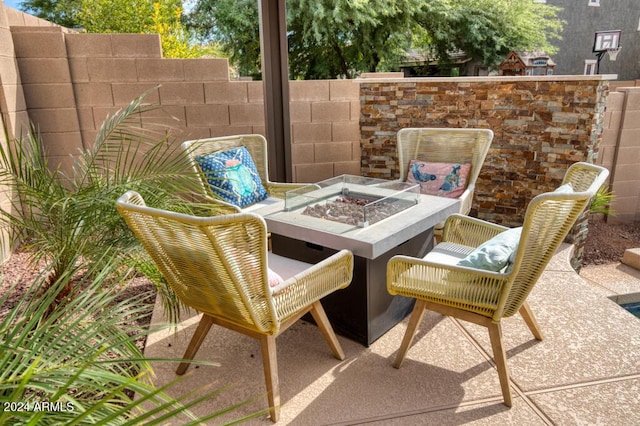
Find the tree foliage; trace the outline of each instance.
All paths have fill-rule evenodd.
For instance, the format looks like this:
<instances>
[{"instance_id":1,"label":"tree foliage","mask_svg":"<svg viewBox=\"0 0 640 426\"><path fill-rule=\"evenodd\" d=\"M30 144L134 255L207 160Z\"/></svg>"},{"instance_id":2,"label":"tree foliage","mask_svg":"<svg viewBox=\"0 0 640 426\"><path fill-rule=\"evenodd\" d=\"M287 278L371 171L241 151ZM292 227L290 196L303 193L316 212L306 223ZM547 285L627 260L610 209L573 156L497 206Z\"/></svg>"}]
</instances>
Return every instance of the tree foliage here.
<instances>
[{"instance_id":1,"label":"tree foliage","mask_svg":"<svg viewBox=\"0 0 640 426\"><path fill-rule=\"evenodd\" d=\"M20 6L21 10L48 21L69 28L78 28L76 16L77 11L80 10L82 0L24 0Z\"/></svg>"},{"instance_id":2,"label":"tree foliage","mask_svg":"<svg viewBox=\"0 0 640 426\"><path fill-rule=\"evenodd\" d=\"M444 1L440 0L426 3L424 12L416 19L423 34L422 40L418 44L424 47L430 46L441 58L447 58L448 52L460 50L489 67L496 67L511 50L542 50L549 54L557 52L551 41L560 37L563 23L557 18L558 8L528 0L454 0Z\"/></svg>"},{"instance_id":3,"label":"tree foliage","mask_svg":"<svg viewBox=\"0 0 640 426\"><path fill-rule=\"evenodd\" d=\"M179 58L193 58L202 56L204 50L198 46L195 46L190 43L190 38L188 33L181 21L182 9L171 4L162 4L159 2L154 2L153 7L152 23L143 30L147 33L155 33L159 34L161 38L162 49L164 57Z\"/></svg>"},{"instance_id":4,"label":"tree foliage","mask_svg":"<svg viewBox=\"0 0 640 426\"><path fill-rule=\"evenodd\" d=\"M543 50L550 54L556 51L550 41L560 36L561 24L557 17L559 8L527 0L368 0L289 0L287 10L290 74L291 78L317 79L322 78L353 77L362 72L370 72L396 69L404 53L411 48L438 53L440 61L446 62L451 52L463 50L471 57L489 67L495 67L510 50ZM245 75L259 74L259 22L257 0L198 0L194 9L187 17L188 26L198 32L202 37L215 39L228 51L232 63Z\"/></svg>"},{"instance_id":5,"label":"tree foliage","mask_svg":"<svg viewBox=\"0 0 640 426\"><path fill-rule=\"evenodd\" d=\"M397 64L403 52L408 48L414 19L421 9L423 2L408 0L382 1L343 1L321 0L303 0L289 3L288 15L291 74L305 79L345 77L350 78L360 71L374 71L391 67Z\"/></svg>"},{"instance_id":6,"label":"tree foliage","mask_svg":"<svg viewBox=\"0 0 640 426\"><path fill-rule=\"evenodd\" d=\"M160 35L163 55L172 58L183 58L198 57L210 52L210 49L192 43L189 33L182 23L182 0L25 0L22 9L44 19L69 28L81 28L90 33L151 33Z\"/></svg>"},{"instance_id":7,"label":"tree foliage","mask_svg":"<svg viewBox=\"0 0 640 426\"><path fill-rule=\"evenodd\" d=\"M213 40L219 43L224 53L229 56L230 60L240 75L258 77L260 73L260 37L258 7L258 0L217 0L215 1L198 1L185 18L188 28L193 29L203 42Z\"/></svg>"}]
</instances>

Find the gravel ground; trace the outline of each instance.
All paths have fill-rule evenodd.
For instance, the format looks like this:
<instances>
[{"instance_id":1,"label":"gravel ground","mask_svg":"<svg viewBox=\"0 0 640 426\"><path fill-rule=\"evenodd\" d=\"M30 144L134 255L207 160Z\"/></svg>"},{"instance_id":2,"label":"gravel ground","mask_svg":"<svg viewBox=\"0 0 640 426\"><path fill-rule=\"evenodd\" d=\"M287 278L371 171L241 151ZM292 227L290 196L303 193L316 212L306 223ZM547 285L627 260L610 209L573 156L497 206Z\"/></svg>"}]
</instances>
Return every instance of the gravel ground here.
<instances>
[{"instance_id":1,"label":"gravel ground","mask_svg":"<svg viewBox=\"0 0 640 426\"><path fill-rule=\"evenodd\" d=\"M4 297L11 286L16 284L6 301L0 307L0 318L4 316L8 311L16 305L30 284L32 284L38 277L39 269L37 265L32 265L29 261L29 253L19 250L17 250L6 263L1 266L0 287L0 298ZM119 302L137 294L152 292L145 300L149 308L144 317L137 320L132 319L129 325L133 326L138 325L143 327L149 324L155 301L155 288L151 282L145 277L136 277L128 282L126 288L120 290L115 302ZM136 338L136 343L140 349L143 349L146 340L146 336L140 336Z\"/></svg>"},{"instance_id":2,"label":"gravel ground","mask_svg":"<svg viewBox=\"0 0 640 426\"><path fill-rule=\"evenodd\" d=\"M583 266L594 265L607 264L620 262L626 249L633 248L640 248L640 222L636 222L620 224L612 224L600 219L591 219L589 222L589 232L587 238L583 260Z\"/></svg>"}]
</instances>

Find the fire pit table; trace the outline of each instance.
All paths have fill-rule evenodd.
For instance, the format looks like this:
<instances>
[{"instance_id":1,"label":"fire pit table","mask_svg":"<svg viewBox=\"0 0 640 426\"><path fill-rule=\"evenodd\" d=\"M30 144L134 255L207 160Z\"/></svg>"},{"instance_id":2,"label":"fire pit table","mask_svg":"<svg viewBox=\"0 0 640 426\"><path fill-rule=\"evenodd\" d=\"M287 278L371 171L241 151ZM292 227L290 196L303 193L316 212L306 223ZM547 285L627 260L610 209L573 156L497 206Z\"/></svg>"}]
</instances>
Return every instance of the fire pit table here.
<instances>
[{"instance_id":1,"label":"fire pit table","mask_svg":"<svg viewBox=\"0 0 640 426\"><path fill-rule=\"evenodd\" d=\"M459 200L420 194L418 185L394 181L346 175L343 175L287 192L283 201L258 209L254 212L263 216L271 233L272 252L283 256L311 263L321 261L341 249L348 249L354 253L354 276L350 286L323 299L323 306L336 332L368 346L408 315L413 307L414 300L388 294L386 287L386 264L391 257L398 254L422 257L433 247L433 227L451 214L459 211Z\"/></svg>"}]
</instances>

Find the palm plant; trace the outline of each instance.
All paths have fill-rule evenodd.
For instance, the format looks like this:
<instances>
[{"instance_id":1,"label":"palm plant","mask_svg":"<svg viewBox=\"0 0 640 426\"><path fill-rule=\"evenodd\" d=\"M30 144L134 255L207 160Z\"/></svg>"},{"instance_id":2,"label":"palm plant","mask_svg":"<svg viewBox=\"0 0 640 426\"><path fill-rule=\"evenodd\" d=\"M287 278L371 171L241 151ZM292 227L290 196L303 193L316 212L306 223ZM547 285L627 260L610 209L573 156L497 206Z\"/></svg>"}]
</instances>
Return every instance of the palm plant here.
<instances>
[{"instance_id":1,"label":"palm plant","mask_svg":"<svg viewBox=\"0 0 640 426\"><path fill-rule=\"evenodd\" d=\"M179 418L180 424L198 424L227 413L249 401L198 417L191 412L191 408L203 400L213 398L225 389L197 389L176 399L165 393L174 383L157 388L148 380L153 371L135 343L135 339L149 332L136 324L135 320L148 314L149 306L140 302L149 295L139 294L120 302L116 301L116 292L105 290L105 282L112 279L117 270L117 262L106 258L89 271L80 271L77 266L60 272L53 286L46 282L46 274L37 277L17 305L0 315L0 405L0 424L56 425L61 424L164 424L170 418ZM74 289L81 289L65 299L49 316L43 316L60 293L73 282ZM0 298L0 306L4 305L10 292Z\"/></svg>"},{"instance_id":2,"label":"palm plant","mask_svg":"<svg viewBox=\"0 0 640 426\"><path fill-rule=\"evenodd\" d=\"M181 154L169 128L148 122L154 106L143 103L145 92L126 107L105 120L98 132L93 146L80 152L70 173L64 173L61 168L50 163L35 126L29 133L0 147L0 185L4 185L13 196L10 208L0 210L0 224L9 225L11 244L22 244L31 254L34 262L45 259L53 264L46 282L53 286L78 258L88 262L98 262L104 259L105 251L111 251L123 258L137 250L138 244L115 210L115 200L130 188L140 192L150 204L162 208L188 212L201 205L192 202L190 195L200 193L198 177L191 170L187 156ZM171 319L179 314L180 306L170 292L157 280ZM68 282L68 287L60 292L54 304L71 292L72 283Z\"/></svg>"},{"instance_id":3,"label":"palm plant","mask_svg":"<svg viewBox=\"0 0 640 426\"><path fill-rule=\"evenodd\" d=\"M213 214L216 209L210 205L193 202L190 195L200 193L198 177L191 174L188 157L180 154L168 129L143 123L154 107L143 103L144 94L103 122L93 147L81 151L70 174L49 162L35 126L26 136L10 142L5 128L6 146L0 144L0 183L10 197L10 207L0 210L0 224L12 232L9 236L11 245L21 244L30 253L32 262L47 265L14 307L2 310L12 290L0 296L0 401L5 409L0 412L0 424L158 424L178 415L182 424L197 424L233 410L236 406L199 418L189 411L193 405L214 396L222 390L197 390L175 400L165 392L172 384L158 388L151 383L152 368L134 341L149 331L134 321L149 314L150 304L144 300L150 295L138 294L118 303L114 283L123 283L132 265L155 279L171 318L179 315L180 305L162 281L115 209L115 200L129 188L141 192L152 206L185 212ZM19 408L34 408L46 402L48 409L26 411Z\"/></svg>"},{"instance_id":4,"label":"palm plant","mask_svg":"<svg viewBox=\"0 0 640 426\"><path fill-rule=\"evenodd\" d=\"M603 185L597 192L589 208L589 214L601 214L605 216L615 216L615 211L611 209L611 205L615 196L613 192L608 185Z\"/></svg>"}]
</instances>

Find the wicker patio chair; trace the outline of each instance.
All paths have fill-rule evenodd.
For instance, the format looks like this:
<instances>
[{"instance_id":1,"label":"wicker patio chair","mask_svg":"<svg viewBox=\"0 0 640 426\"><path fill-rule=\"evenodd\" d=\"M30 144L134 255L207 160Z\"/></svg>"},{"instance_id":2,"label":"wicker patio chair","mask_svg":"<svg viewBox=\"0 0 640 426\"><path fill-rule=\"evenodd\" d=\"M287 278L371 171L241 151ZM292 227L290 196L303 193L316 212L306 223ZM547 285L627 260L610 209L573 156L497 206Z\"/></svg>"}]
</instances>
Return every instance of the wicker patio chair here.
<instances>
[{"instance_id":1,"label":"wicker patio chair","mask_svg":"<svg viewBox=\"0 0 640 426\"><path fill-rule=\"evenodd\" d=\"M344 360L344 354L320 302L321 298L350 284L352 278L353 254L345 249L323 261L313 265L281 257L267 252L267 237L265 221L259 216L251 213L240 213L210 217L196 217L147 207L139 193L130 190L118 199L117 208L129 227L145 248L179 299L188 306L202 313L202 317L184 355L184 362L179 365L176 374L184 374L213 323L260 340L271 419L277 421L279 414L280 398L277 368L276 337L304 315L310 313L337 359Z\"/></svg>"},{"instance_id":2,"label":"wicker patio chair","mask_svg":"<svg viewBox=\"0 0 640 426\"><path fill-rule=\"evenodd\" d=\"M541 340L543 336L526 300L547 264L590 201L607 177L608 171L601 167L585 163L576 163L571 166L565 176L563 184L558 190L538 195L529 203L522 228L509 228L459 214L448 216L443 233L443 241L422 259L396 255L387 264L387 288L390 293L417 299L393 367L400 368L426 309L487 327L498 372L505 405L511 406L511 397L505 351L502 340L501 319L520 313L536 339ZM469 260L486 260L474 256L479 253L490 254L492 250L494 255L501 253L500 261L489 269L485 261L469 265ZM571 190L564 184L570 184L575 191Z\"/></svg>"},{"instance_id":3,"label":"wicker patio chair","mask_svg":"<svg viewBox=\"0 0 640 426\"><path fill-rule=\"evenodd\" d=\"M406 181L410 172L410 164L412 160L434 163L455 163L462 164L467 163L471 165L464 190L459 197L461 203L459 213L467 215L471 209L476 182L494 136L490 129L456 128L405 128L398 131L397 136L397 153L400 171L400 181ZM442 235L443 222L436 225L434 232L438 238Z\"/></svg>"},{"instance_id":4,"label":"wicker patio chair","mask_svg":"<svg viewBox=\"0 0 640 426\"><path fill-rule=\"evenodd\" d=\"M213 192L207 178L207 174L201 168L197 160L197 157L244 146L250 154L254 162L262 184L268 193L269 198L267 202L274 201L270 198L283 199L287 191L301 187L304 184L270 182L268 175L268 159L267 142L264 136L257 134L245 134L201 139L186 141L181 144L182 149L191 160L192 166L201 178L202 187L204 198L227 207L229 213L244 211L250 211L250 207L244 209L222 199Z\"/></svg>"}]
</instances>

